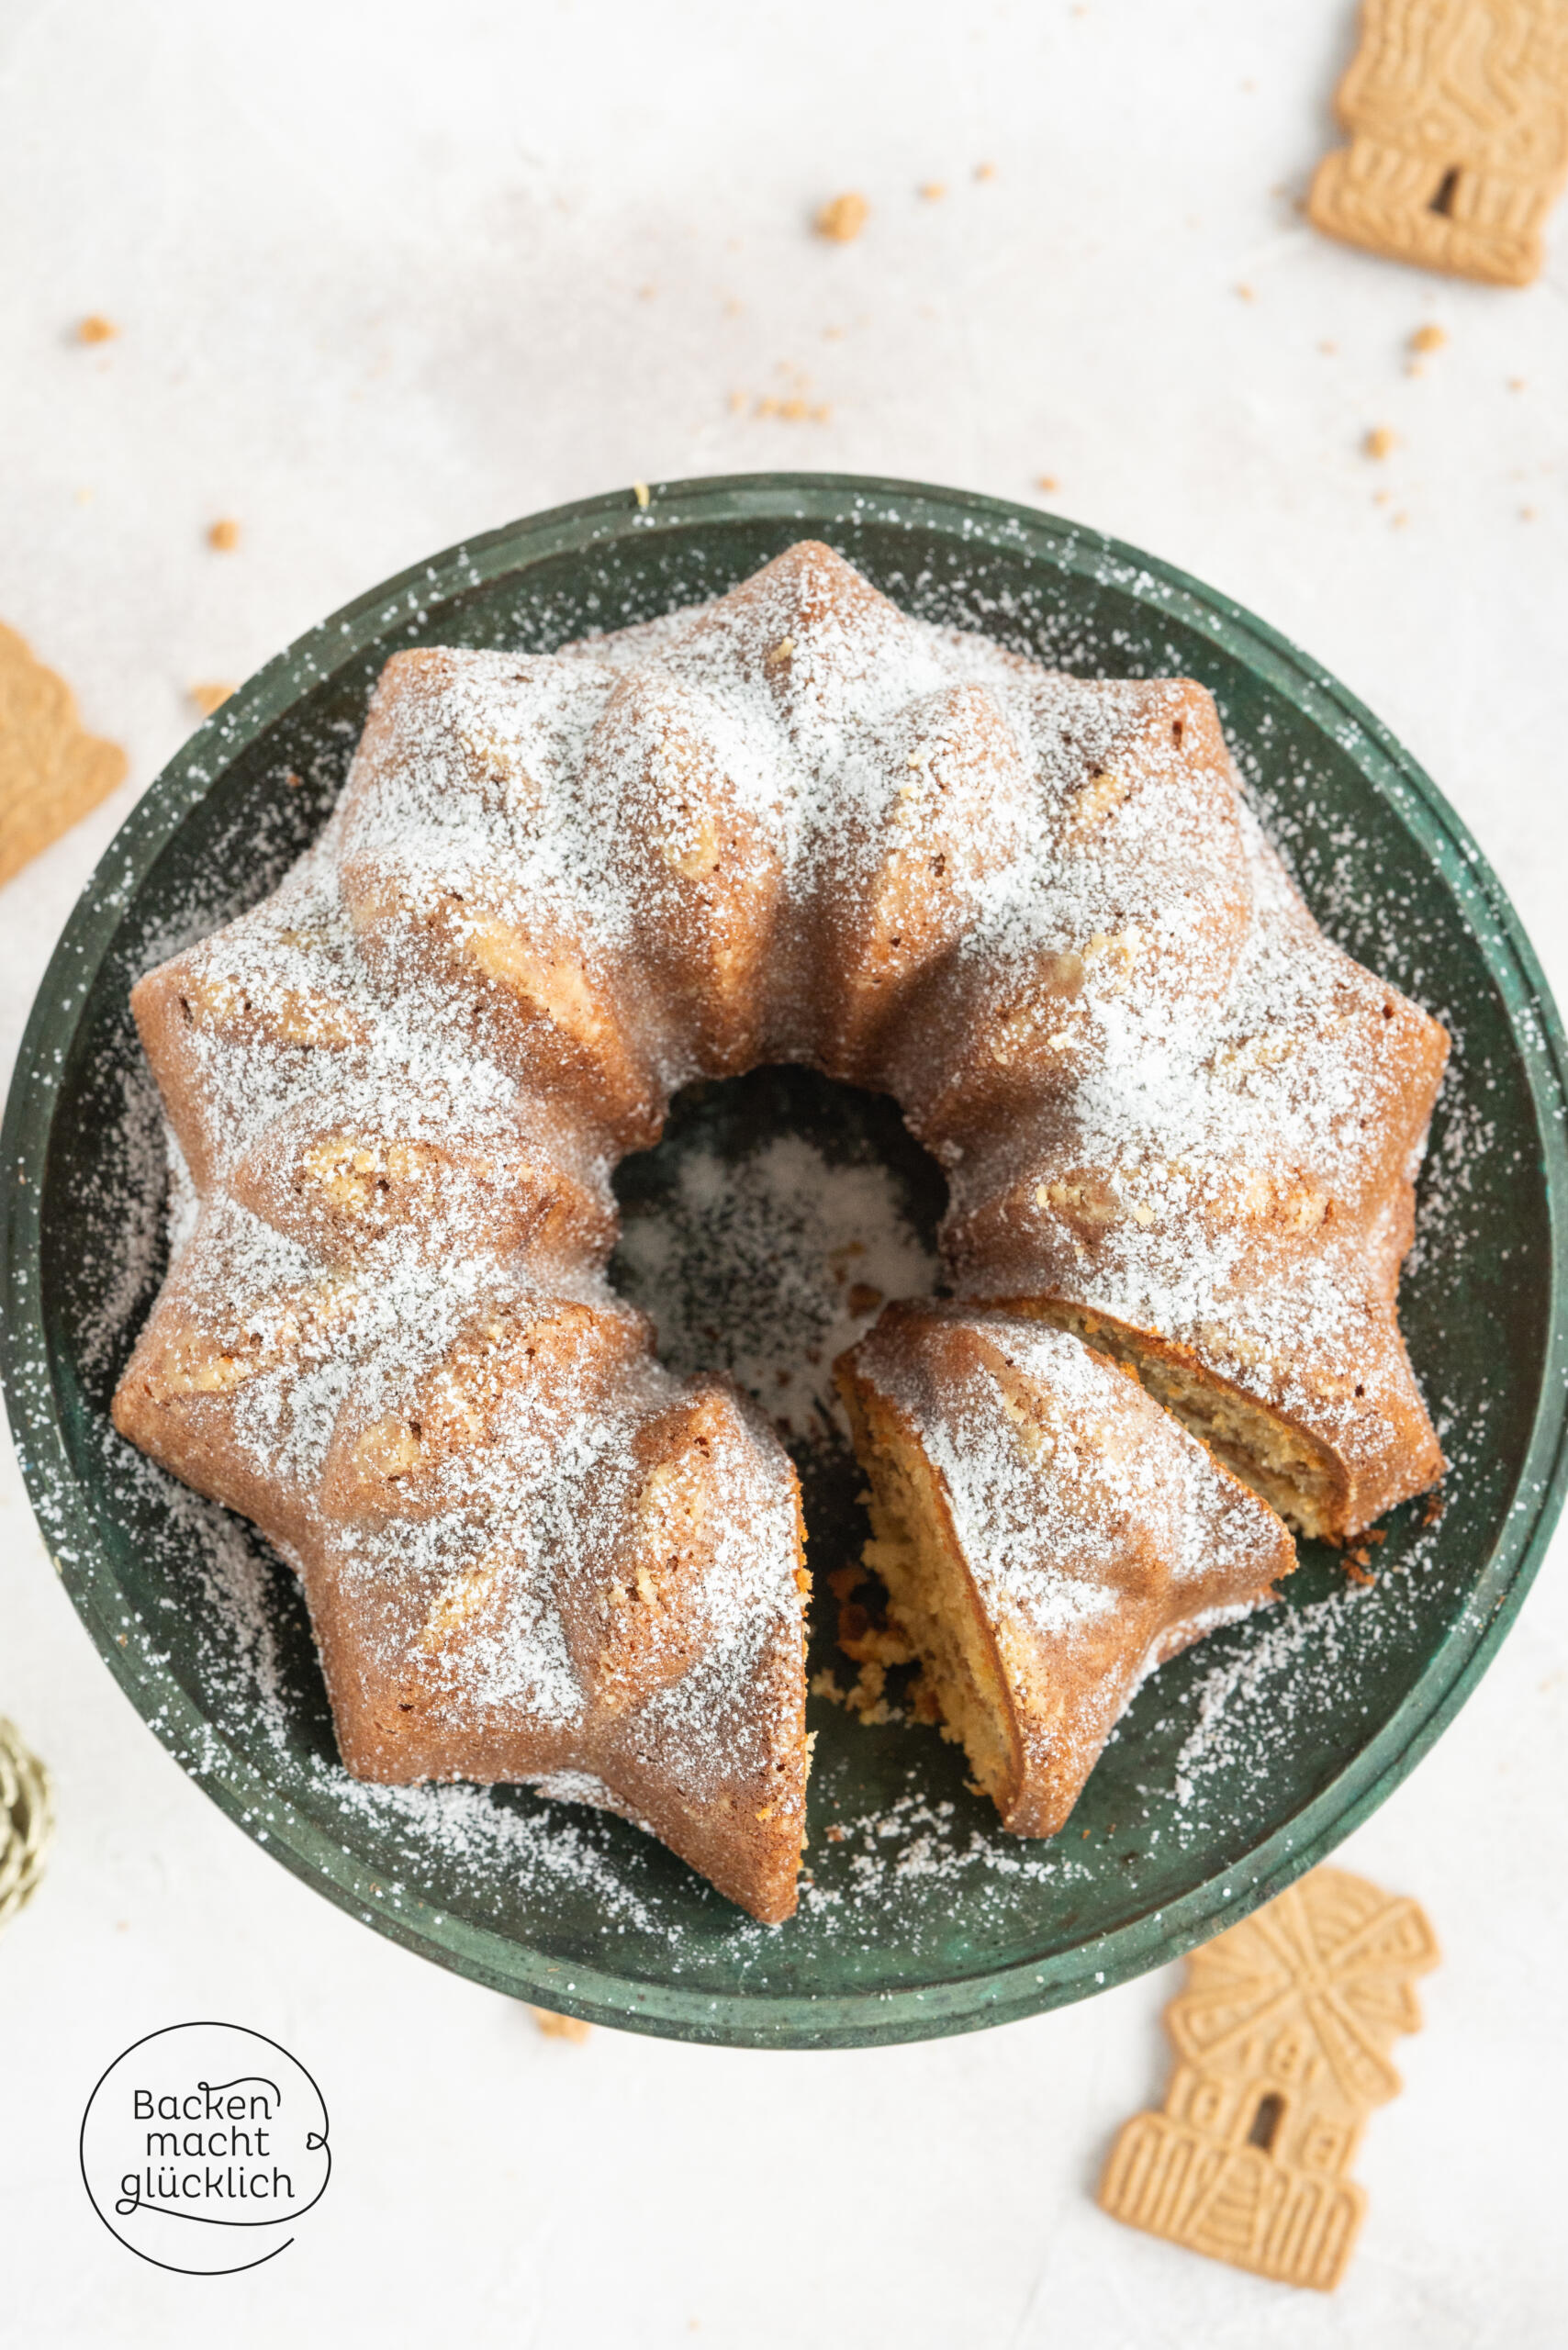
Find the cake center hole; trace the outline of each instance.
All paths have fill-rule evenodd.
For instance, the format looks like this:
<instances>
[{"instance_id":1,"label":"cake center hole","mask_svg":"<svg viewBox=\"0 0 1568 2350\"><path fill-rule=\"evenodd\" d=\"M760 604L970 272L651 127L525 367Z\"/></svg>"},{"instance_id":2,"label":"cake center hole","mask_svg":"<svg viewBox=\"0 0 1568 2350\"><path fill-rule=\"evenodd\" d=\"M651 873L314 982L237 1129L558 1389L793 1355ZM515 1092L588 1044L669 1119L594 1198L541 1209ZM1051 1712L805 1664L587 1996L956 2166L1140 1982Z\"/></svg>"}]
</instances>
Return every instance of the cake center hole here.
<instances>
[{"instance_id":1,"label":"cake center hole","mask_svg":"<svg viewBox=\"0 0 1568 2350\"><path fill-rule=\"evenodd\" d=\"M618 1290L655 1321L659 1358L676 1373L725 1372L756 1402L794 1459L801 1476L814 1571L857 1554L866 1526L854 1500L862 1482L833 1379L833 1360L864 1333L888 1298L931 1294L942 1277L935 1235L946 1203L946 1183L935 1161L912 1137L891 1099L839 1084L802 1067L767 1066L738 1078L695 1084L678 1094L658 1145L624 1159L613 1179L623 1226L610 1274Z\"/></svg>"}]
</instances>

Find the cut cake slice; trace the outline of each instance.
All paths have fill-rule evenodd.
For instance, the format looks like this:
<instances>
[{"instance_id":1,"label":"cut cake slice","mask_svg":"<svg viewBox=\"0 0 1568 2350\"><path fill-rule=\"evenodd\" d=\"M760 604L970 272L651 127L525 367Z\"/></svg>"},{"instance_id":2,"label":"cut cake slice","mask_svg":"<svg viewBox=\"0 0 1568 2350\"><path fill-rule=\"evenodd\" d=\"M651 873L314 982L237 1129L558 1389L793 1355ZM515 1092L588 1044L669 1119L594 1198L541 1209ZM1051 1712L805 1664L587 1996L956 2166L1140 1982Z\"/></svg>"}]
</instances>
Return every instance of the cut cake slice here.
<instances>
[{"instance_id":1,"label":"cut cake slice","mask_svg":"<svg viewBox=\"0 0 1568 2350\"><path fill-rule=\"evenodd\" d=\"M1059 1328L1026 1317L919 1303L891 1306L836 1367L860 1460L869 1478L874 1534L865 1561L888 1584L891 1613L917 1655L950 1733L963 1741L978 1781L1013 1833L1049 1837L1065 1823L1113 1729L1148 1673L1210 1629L1275 1598L1274 1583L1295 1566L1294 1543L1275 1513L1153 1401L1132 1374Z\"/></svg>"}]
</instances>

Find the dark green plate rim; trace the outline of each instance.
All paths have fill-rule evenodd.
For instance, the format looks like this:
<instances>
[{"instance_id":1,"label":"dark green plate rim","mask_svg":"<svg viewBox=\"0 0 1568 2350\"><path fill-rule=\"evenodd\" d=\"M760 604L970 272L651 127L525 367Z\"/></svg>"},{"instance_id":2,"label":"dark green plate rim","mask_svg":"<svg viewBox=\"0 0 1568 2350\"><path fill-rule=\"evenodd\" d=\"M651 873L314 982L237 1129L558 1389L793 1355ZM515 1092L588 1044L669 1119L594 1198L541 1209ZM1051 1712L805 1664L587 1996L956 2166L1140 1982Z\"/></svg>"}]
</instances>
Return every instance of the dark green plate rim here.
<instances>
[{"instance_id":1,"label":"dark green plate rim","mask_svg":"<svg viewBox=\"0 0 1568 2350\"><path fill-rule=\"evenodd\" d=\"M7 1174L4 1237L5 1320L0 1362L23 1473L69 1595L119 1685L186 1771L224 1810L306 1882L398 1943L501 1991L607 2023L668 2037L757 2047L846 2046L924 2039L1011 2020L1092 1994L1173 1958L1246 1915L1324 1857L1399 1785L1457 1713L1496 1652L1541 1561L1568 1485L1568 1333L1561 1309L1568 1267L1568 1044L1539 963L1504 890L1444 797L1386 729L1326 670L1232 600L1140 551L1050 514L931 486L867 476L768 473L655 485L647 507L623 489L510 524L411 567L314 627L263 668L173 759L121 828L82 895L49 966L22 1042L0 1142ZM905 1992L840 1998L713 1996L558 1964L498 1933L430 1908L410 1918L361 1863L286 1802L225 1741L152 1654L145 1626L127 1606L78 1489L64 1440L42 1315L39 1230L43 1177L59 1082L83 1009L126 907L164 846L229 761L308 690L412 615L550 556L595 549L677 522L689 532L744 520L787 520L831 535L835 523L869 520L1020 554L1042 568L1114 587L1207 634L1334 737L1419 844L1462 912L1503 1002L1529 1080L1552 1230L1550 1340L1534 1425L1504 1533L1477 1570L1472 1598L1384 1729L1288 1825L1183 1897L1057 1956Z\"/></svg>"}]
</instances>

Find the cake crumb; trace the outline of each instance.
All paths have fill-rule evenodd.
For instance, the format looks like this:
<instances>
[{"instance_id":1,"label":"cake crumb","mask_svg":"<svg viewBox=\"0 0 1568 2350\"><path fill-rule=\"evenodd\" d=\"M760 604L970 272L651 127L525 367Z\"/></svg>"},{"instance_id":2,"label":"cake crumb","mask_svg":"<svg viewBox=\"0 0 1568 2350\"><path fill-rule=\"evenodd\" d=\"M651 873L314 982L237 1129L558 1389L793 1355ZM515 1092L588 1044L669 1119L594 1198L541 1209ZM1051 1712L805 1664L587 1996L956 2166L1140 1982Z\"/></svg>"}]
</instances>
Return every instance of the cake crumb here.
<instances>
[{"instance_id":1,"label":"cake crumb","mask_svg":"<svg viewBox=\"0 0 1568 2350\"><path fill-rule=\"evenodd\" d=\"M99 344L118 337L119 330L116 323L102 314L93 313L82 318L77 329L77 339L85 345Z\"/></svg>"},{"instance_id":2,"label":"cake crumb","mask_svg":"<svg viewBox=\"0 0 1568 2350\"><path fill-rule=\"evenodd\" d=\"M1367 430L1362 444L1363 453L1369 459L1381 462L1391 454L1395 445L1395 436L1392 429L1386 426L1379 426Z\"/></svg>"},{"instance_id":3,"label":"cake crumb","mask_svg":"<svg viewBox=\"0 0 1568 2350\"><path fill-rule=\"evenodd\" d=\"M816 215L814 224L816 234L830 241L849 242L858 237L866 225L870 208L868 200L858 193L847 192L830 200L822 207Z\"/></svg>"},{"instance_id":4,"label":"cake crumb","mask_svg":"<svg viewBox=\"0 0 1568 2350\"><path fill-rule=\"evenodd\" d=\"M940 181L930 181L921 185L918 191L921 197L926 201L936 201L941 199L946 195L946 184Z\"/></svg>"},{"instance_id":5,"label":"cake crumb","mask_svg":"<svg viewBox=\"0 0 1568 2350\"><path fill-rule=\"evenodd\" d=\"M1415 353L1427 354L1442 348L1448 341L1446 330L1440 326L1434 323L1427 323L1416 330L1410 337L1410 348Z\"/></svg>"},{"instance_id":6,"label":"cake crumb","mask_svg":"<svg viewBox=\"0 0 1568 2350\"><path fill-rule=\"evenodd\" d=\"M944 1719L939 1697L934 1685L921 1670L915 1676L906 1695L915 1721L931 1726L942 1725Z\"/></svg>"},{"instance_id":7,"label":"cake crumb","mask_svg":"<svg viewBox=\"0 0 1568 2350\"><path fill-rule=\"evenodd\" d=\"M847 1293L846 1304L849 1314L854 1316L869 1314L883 1303L883 1292L871 1284L858 1282L851 1285Z\"/></svg>"},{"instance_id":8,"label":"cake crumb","mask_svg":"<svg viewBox=\"0 0 1568 2350\"><path fill-rule=\"evenodd\" d=\"M979 164L975 167L973 175L976 181L983 183L992 181L996 176L997 166L992 162L987 162Z\"/></svg>"},{"instance_id":9,"label":"cake crumb","mask_svg":"<svg viewBox=\"0 0 1568 2350\"><path fill-rule=\"evenodd\" d=\"M1036 476L1036 487L1042 492L1048 494L1055 492L1059 487L1058 477L1049 474L1042 474Z\"/></svg>"},{"instance_id":10,"label":"cake crumb","mask_svg":"<svg viewBox=\"0 0 1568 2350\"><path fill-rule=\"evenodd\" d=\"M232 684L215 681L193 683L188 688L188 698L205 716L210 715L233 695L236 688Z\"/></svg>"},{"instance_id":11,"label":"cake crumb","mask_svg":"<svg viewBox=\"0 0 1568 2350\"><path fill-rule=\"evenodd\" d=\"M1249 283L1238 283L1235 290L1239 298L1249 303L1256 299L1255 290Z\"/></svg>"},{"instance_id":12,"label":"cake crumb","mask_svg":"<svg viewBox=\"0 0 1568 2350\"><path fill-rule=\"evenodd\" d=\"M207 532L208 543L215 551L232 552L239 546L241 536L241 526L238 520L231 518L222 518L213 522Z\"/></svg>"},{"instance_id":13,"label":"cake crumb","mask_svg":"<svg viewBox=\"0 0 1568 2350\"><path fill-rule=\"evenodd\" d=\"M545 2036L581 2044L591 2037L591 2026L584 2020L561 2014L534 2006L530 2011L540 2032Z\"/></svg>"}]
</instances>

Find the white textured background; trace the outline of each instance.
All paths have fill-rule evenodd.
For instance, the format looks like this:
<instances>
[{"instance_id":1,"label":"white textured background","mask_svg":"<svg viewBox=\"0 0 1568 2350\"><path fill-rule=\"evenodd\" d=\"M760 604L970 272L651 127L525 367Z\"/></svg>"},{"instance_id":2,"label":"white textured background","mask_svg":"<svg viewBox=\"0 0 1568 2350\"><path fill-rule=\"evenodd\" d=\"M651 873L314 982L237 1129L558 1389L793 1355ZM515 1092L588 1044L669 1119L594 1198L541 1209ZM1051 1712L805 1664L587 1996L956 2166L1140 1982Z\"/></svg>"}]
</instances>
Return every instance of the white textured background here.
<instances>
[{"instance_id":1,"label":"white textured background","mask_svg":"<svg viewBox=\"0 0 1568 2350\"><path fill-rule=\"evenodd\" d=\"M9 0L0 14L0 613L76 684L88 722L129 748L128 786L0 895L0 1018L10 1052L58 928L117 822L194 722L192 682L240 678L315 618L416 557L517 514L638 477L795 464L906 474L1026 499L1047 473L1062 509L1146 545L1235 595L1320 655L1405 737L1472 823L1564 988L1568 218L1542 283L1515 294L1428 280L1316 240L1294 206L1328 135L1327 100L1353 34L1345 0L618 0L410 6L406 0ZM0 1699L56 1768L62 1835L45 1889L0 1947L0 2335L27 2346L434 2343L579 2350L898 2340L909 2350L1254 2344L1534 2350L1568 2335L1568 2232L1561 2221L1568 1613L1559 1557L1460 1723L1344 1857L1428 1906L1447 1951L1397 2103L1374 2118L1359 2166L1372 2210L1349 2282L1331 2304L1234 2274L1114 2226L1088 2193L1114 2126L1163 2087L1159 1975L1061 2014L941 2045L828 2056L712 2053L599 2032L586 2050L542 2041L521 2011L385 1943L293 1881L191 1787L111 1684L57 1587L11 1467L0 1490ZM199 2282L144 2268L100 2227L74 2167L80 2109L101 2068L142 2032L207 2013L275 2035L320 2078L333 2120L334 2183L282 2261L252 2276ZM845 186L870 197L871 227L843 250L806 233L812 207ZM825 422L755 416L759 397L831 404ZM1406 339L1431 319L1450 341L1413 378ZM72 338L88 310L124 330L95 350ZM243 524L234 554L204 543L218 515ZM1399 437L1381 466L1359 444L1376 424Z\"/></svg>"}]
</instances>

